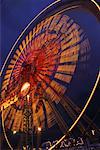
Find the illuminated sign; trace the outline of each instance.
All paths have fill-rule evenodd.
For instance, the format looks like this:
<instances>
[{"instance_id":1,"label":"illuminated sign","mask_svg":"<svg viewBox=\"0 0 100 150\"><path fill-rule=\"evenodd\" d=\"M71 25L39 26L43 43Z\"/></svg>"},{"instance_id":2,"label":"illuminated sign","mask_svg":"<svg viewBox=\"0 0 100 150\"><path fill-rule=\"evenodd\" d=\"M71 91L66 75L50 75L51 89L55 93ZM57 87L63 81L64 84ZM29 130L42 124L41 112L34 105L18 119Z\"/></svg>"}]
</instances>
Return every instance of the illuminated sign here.
<instances>
[{"instance_id":1,"label":"illuminated sign","mask_svg":"<svg viewBox=\"0 0 100 150\"><path fill-rule=\"evenodd\" d=\"M84 145L84 142L82 138L80 137L76 138L78 139L73 138L65 139L60 143L59 148L67 148L76 146L80 146ZM41 146L41 148L46 149L50 148L52 145L57 144L55 143L59 140L57 140L53 141L54 142L48 141L44 142Z\"/></svg>"}]
</instances>

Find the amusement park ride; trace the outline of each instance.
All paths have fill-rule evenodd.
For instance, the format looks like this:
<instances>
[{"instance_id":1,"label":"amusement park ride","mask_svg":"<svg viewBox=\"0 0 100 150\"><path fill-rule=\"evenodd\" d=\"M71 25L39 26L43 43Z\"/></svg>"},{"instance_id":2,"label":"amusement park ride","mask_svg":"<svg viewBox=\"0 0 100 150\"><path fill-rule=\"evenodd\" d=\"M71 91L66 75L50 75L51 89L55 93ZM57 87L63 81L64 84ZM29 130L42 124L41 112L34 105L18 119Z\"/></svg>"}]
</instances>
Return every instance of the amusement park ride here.
<instances>
[{"instance_id":1,"label":"amusement park ride","mask_svg":"<svg viewBox=\"0 0 100 150\"><path fill-rule=\"evenodd\" d=\"M88 105L98 83L100 74L97 79L92 92L83 109L82 109L65 93L70 92L70 86L78 69L78 67L82 67L88 70L88 63L91 58L91 46L85 32L81 28L77 23L66 14L66 11L79 7L87 6L82 2L67 4L59 9L58 5L61 1L55 2L50 6L41 13L33 20L19 37L16 43L15 43L2 69L3 75L2 85L1 92L0 109L2 117L2 124L5 137L10 149L14 149L13 148L8 139L6 133L7 128L15 133L18 132L23 132L23 148L30 149L34 148L33 141L33 134L37 134L39 132L46 132L47 129L52 127L53 125L58 124L59 128L64 135L51 149L58 145L67 135L69 135L74 126L77 126L82 135L85 131L85 125L91 125L93 130L98 131L98 128L87 115L84 114L84 112L88 106ZM66 122L58 108L58 105L60 105L73 122L72 126L69 129L69 125ZM44 14L46 10L49 15L36 22L35 21L35 26L33 26L35 19ZM96 2L90 1L91 8L95 6L96 12L100 10L98 5ZM57 5L58 10L53 13L49 11L53 5ZM5 65L8 61L9 62L8 66ZM80 119L82 116L82 122ZM88 132L88 136L90 136Z\"/></svg>"}]
</instances>

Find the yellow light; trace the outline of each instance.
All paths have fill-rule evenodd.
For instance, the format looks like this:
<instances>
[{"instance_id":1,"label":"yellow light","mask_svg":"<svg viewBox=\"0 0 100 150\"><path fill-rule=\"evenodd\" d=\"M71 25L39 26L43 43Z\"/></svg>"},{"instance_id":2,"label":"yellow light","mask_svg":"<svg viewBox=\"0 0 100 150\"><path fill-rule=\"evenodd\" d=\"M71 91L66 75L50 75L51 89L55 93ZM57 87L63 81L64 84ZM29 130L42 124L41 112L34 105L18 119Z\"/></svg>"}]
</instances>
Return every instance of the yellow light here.
<instances>
[{"instance_id":1,"label":"yellow light","mask_svg":"<svg viewBox=\"0 0 100 150\"><path fill-rule=\"evenodd\" d=\"M30 96L28 95L27 95L27 96L28 101Z\"/></svg>"},{"instance_id":2,"label":"yellow light","mask_svg":"<svg viewBox=\"0 0 100 150\"><path fill-rule=\"evenodd\" d=\"M25 82L22 86L21 90L21 94L24 96L28 94L27 93L29 92L30 87L30 83L29 82Z\"/></svg>"},{"instance_id":3,"label":"yellow light","mask_svg":"<svg viewBox=\"0 0 100 150\"><path fill-rule=\"evenodd\" d=\"M29 82L25 82L27 83L24 83L21 89L21 92L23 92L23 91L28 89L30 87L30 83Z\"/></svg>"},{"instance_id":4,"label":"yellow light","mask_svg":"<svg viewBox=\"0 0 100 150\"><path fill-rule=\"evenodd\" d=\"M41 127L38 127L38 131L40 132L41 131Z\"/></svg>"},{"instance_id":5,"label":"yellow light","mask_svg":"<svg viewBox=\"0 0 100 150\"><path fill-rule=\"evenodd\" d=\"M13 131L13 134L16 134L16 131Z\"/></svg>"}]
</instances>

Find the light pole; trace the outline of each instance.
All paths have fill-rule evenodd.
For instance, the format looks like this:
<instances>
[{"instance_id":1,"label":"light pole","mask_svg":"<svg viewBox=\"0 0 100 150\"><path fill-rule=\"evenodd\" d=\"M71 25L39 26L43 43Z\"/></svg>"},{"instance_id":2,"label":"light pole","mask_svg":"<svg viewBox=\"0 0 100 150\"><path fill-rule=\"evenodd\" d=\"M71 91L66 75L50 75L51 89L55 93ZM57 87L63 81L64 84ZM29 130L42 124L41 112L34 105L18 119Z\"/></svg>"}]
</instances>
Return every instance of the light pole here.
<instances>
[{"instance_id":1,"label":"light pole","mask_svg":"<svg viewBox=\"0 0 100 150\"><path fill-rule=\"evenodd\" d=\"M32 103L30 101L30 97L29 93L30 89L31 86L29 82L26 82L22 85L21 90L21 96L23 97L24 101L23 116L23 131L25 134L25 147L23 147L27 149L25 150L29 150L31 146L32 145L32 148L33 146L33 126L32 111ZM32 142L31 140L32 143L32 144L31 145L30 143L30 139L31 141L30 137L32 136Z\"/></svg>"}]
</instances>

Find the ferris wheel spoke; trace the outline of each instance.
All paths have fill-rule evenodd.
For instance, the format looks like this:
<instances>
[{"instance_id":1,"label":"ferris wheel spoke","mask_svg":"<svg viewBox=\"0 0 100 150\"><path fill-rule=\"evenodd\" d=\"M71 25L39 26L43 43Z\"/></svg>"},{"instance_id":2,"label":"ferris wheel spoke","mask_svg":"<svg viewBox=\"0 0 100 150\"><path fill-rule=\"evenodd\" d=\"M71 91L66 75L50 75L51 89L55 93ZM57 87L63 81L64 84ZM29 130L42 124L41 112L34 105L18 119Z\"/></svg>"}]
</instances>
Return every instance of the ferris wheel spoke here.
<instances>
[{"instance_id":1,"label":"ferris wheel spoke","mask_svg":"<svg viewBox=\"0 0 100 150\"><path fill-rule=\"evenodd\" d=\"M67 126L67 125L64 121L62 117L54 105L50 97L48 96L46 97L51 108L55 116L55 119L62 132L65 133L66 132L68 127ZM48 93L47 95L49 95Z\"/></svg>"},{"instance_id":2,"label":"ferris wheel spoke","mask_svg":"<svg viewBox=\"0 0 100 150\"><path fill-rule=\"evenodd\" d=\"M72 101L68 98L64 98L67 99L67 103L71 106L69 107L73 107L71 108L74 109L75 113L77 113L79 115L81 111L81 109ZM93 128L97 130L98 132L98 127L93 123L92 122L92 120L86 115L84 113L83 117L82 117L87 124L91 125L92 127ZM92 123L93 124L92 125L90 124Z\"/></svg>"},{"instance_id":3,"label":"ferris wheel spoke","mask_svg":"<svg viewBox=\"0 0 100 150\"><path fill-rule=\"evenodd\" d=\"M62 99L60 102L61 104L64 108L73 121L74 123L74 121L77 117L77 113L76 115L75 111L73 111L73 109L68 105L67 101L66 101ZM83 133L85 132L85 128L81 122L79 122L77 126L78 126L80 131Z\"/></svg>"}]
</instances>

